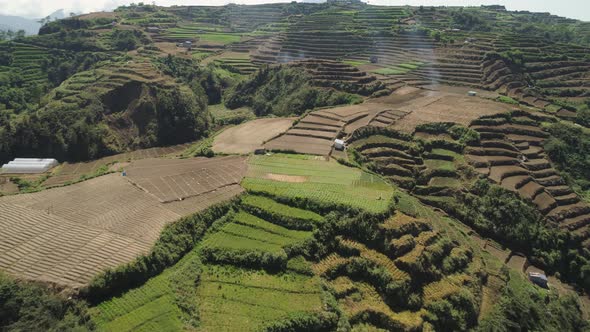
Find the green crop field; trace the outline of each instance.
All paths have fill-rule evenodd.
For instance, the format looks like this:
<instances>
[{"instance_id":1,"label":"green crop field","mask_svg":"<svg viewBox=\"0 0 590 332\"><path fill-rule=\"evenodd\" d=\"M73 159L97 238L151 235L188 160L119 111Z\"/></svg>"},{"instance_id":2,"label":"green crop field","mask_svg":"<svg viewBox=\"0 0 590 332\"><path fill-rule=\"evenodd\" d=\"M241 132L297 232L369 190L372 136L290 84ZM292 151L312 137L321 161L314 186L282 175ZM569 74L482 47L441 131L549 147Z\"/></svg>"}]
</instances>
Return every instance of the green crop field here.
<instances>
[{"instance_id":1,"label":"green crop field","mask_svg":"<svg viewBox=\"0 0 590 332\"><path fill-rule=\"evenodd\" d=\"M182 320L182 314L175 294L178 278L189 280L195 277L187 267L199 260L197 253L193 251L176 264L159 275L150 279L138 288L132 289L118 296L102 302L90 309L90 313L99 330L104 331L177 331L182 330L184 324Z\"/></svg>"},{"instance_id":2,"label":"green crop field","mask_svg":"<svg viewBox=\"0 0 590 332\"><path fill-rule=\"evenodd\" d=\"M203 34L199 35L200 40L208 42L212 42L222 44L228 44L240 41L241 37L241 36L236 34L218 33L205 33L207 34Z\"/></svg>"},{"instance_id":3,"label":"green crop field","mask_svg":"<svg viewBox=\"0 0 590 332\"><path fill-rule=\"evenodd\" d=\"M303 241L312 236L310 232L291 230L264 220L244 212L239 212L233 218L233 222L226 224L216 233L207 238L203 243L203 248L207 250L218 250L234 252L239 251L268 252L268 253L279 254L283 253L283 248Z\"/></svg>"},{"instance_id":4,"label":"green crop field","mask_svg":"<svg viewBox=\"0 0 590 332\"><path fill-rule=\"evenodd\" d=\"M297 156L285 154L278 154L270 156L252 156L249 161L250 169L242 184L246 189L256 192L263 192L278 196L282 196L290 198L300 198L307 197L331 204L343 204L373 212L381 212L386 210L391 199L393 191L391 187L381 178L358 169L347 167L332 161L328 162L311 156ZM287 176L285 181L272 180L268 178L269 174L277 176Z\"/></svg>"},{"instance_id":5,"label":"green crop field","mask_svg":"<svg viewBox=\"0 0 590 332\"><path fill-rule=\"evenodd\" d=\"M201 329L208 331L252 331L261 329L268 322L285 318L294 313L317 312L322 311L321 291L319 278L288 273L280 275L272 275L262 271L245 270L233 267L219 266L207 266L202 276L202 281L198 291L199 299L199 310L201 318Z\"/></svg>"},{"instance_id":6,"label":"green crop field","mask_svg":"<svg viewBox=\"0 0 590 332\"><path fill-rule=\"evenodd\" d=\"M323 220L321 216L313 212L297 208L291 207L287 205L279 203L271 199L261 196L249 195L242 198L242 203L246 206L262 209L272 214L276 214L281 216L314 222L319 222Z\"/></svg>"}]
</instances>

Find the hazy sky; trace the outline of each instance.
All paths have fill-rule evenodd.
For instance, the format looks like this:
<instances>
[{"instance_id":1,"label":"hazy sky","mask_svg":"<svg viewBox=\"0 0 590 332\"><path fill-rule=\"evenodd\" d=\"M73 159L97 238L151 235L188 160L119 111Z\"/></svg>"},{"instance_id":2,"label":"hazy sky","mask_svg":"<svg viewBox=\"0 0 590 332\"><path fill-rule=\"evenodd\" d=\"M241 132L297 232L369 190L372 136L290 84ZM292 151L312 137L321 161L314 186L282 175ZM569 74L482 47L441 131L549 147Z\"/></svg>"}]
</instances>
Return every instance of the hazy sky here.
<instances>
[{"instance_id":1,"label":"hazy sky","mask_svg":"<svg viewBox=\"0 0 590 332\"><path fill-rule=\"evenodd\" d=\"M369 4L384 5L417 5L434 6L449 5L478 6L482 4L503 4L510 10L527 10L541 12L550 12L554 14L586 21L590 21L590 0L563 0L559 1L537 0L496 0L492 1L482 0L478 1L468 0L438 0L432 1L410 0L369 0ZM135 2L142 2L140 0L26 0L0 0L0 14L33 17L43 17L63 7L66 11L84 12L110 10L120 5ZM156 0L155 4L168 6L173 4L182 5L190 4L195 5L222 5L230 2L242 4L254 4L276 2L290 2L290 0L231 0ZM151 0L143 1L152 4Z\"/></svg>"}]
</instances>

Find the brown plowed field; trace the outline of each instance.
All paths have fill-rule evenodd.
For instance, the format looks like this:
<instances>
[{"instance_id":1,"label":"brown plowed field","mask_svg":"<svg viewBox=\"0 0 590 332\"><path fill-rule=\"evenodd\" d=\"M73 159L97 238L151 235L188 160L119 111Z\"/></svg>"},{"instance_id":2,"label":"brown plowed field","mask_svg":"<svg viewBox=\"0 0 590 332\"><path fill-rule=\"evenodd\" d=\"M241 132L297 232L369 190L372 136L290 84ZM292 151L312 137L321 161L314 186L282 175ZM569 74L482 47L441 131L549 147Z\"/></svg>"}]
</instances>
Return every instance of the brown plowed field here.
<instances>
[{"instance_id":1,"label":"brown plowed field","mask_svg":"<svg viewBox=\"0 0 590 332\"><path fill-rule=\"evenodd\" d=\"M169 202L203 194L221 187L239 183L246 172L247 165L245 157L232 156L217 158L169 159L145 159L136 162L126 169L128 178L136 185L154 196L161 202Z\"/></svg>"},{"instance_id":2,"label":"brown plowed field","mask_svg":"<svg viewBox=\"0 0 590 332\"><path fill-rule=\"evenodd\" d=\"M331 140L308 137L284 135L265 144L265 148L272 150L293 151L304 154L321 155L327 155L330 153L333 143Z\"/></svg>"},{"instance_id":3,"label":"brown plowed field","mask_svg":"<svg viewBox=\"0 0 590 332\"><path fill-rule=\"evenodd\" d=\"M474 120L485 115L491 115L506 112L514 108L513 106L476 97L470 97L462 95L449 93L435 92L423 92L420 96L405 103L397 108L401 110L407 110L412 112L393 124L393 128L399 130L407 132L413 132L416 126L421 124L437 122L452 122L461 124L468 126Z\"/></svg>"},{"instance_id":4,"label":"brown plowed field","mask_svg":"<svg viewBox=\"0 0 590 332\"><path fill-rule=\"evenodd\" d=\"M64 163L52 171L52 176L42 183L46 187L51 187L63 185L69 182L74 182L79 180L82 175L92 174L92 173L97 171L100 167L113 163L117 161L136 160L147 158L152 158L178 154L185 150L190 144L180 144L175 146L151 148L138 150L131 152L119 154L98 159L90 162L71 163Z\"/></svg>"},{"instance_id":5,"label":"brown plowed field","mask_svg":"<svg viewBox=\"0 0 590 332\"><path fill-rule=\"evenodd\" d=\"M175 201L164 204L165 208L181 215L187 215L204 210L213 204L225 201L241 194L244 190L239 184L232 184L234 185L225 186L210 192L205 193L201 195L188 198L181 201Z\"/></svg>"},{"instance_id":6,"label":"brown plowed field","mask_svg":"<svg viewBox=\"0 0 590 332\"><path fill-rule=\"evenodd\" d=\"M0 269L19 277L77 288L87 283L100 271L128 262L137 256L148 251L160 235L161 230L167 224L240 194L243 190L238 184L246 170L245 157L225 157L212 159L198 158L185 160L169 159L148 159L132 162L128 168L129 176L125 177L118 173L106 175L72 185L34 193L0 197ZM163 204L158 198L175 190L182 190L188 198ZM153 186L153 190L159 190L155 195L133 182L142 183L152 179L159 180L161 187Z\"/></svg>"},{"instance_id":7,"label":"brown plowed field","mask_svg":"<svg viewBox=\"0 0 590 332\"><path fill-rule=\"evenodd\" d=\"M224 131L215 138L212 148L216 153L237 154L246 154L252 152L257 149L262 147L265 142L275 137L288 130L291 126L295 118L269 118L267 119L259 119L247 122L238 126L232 127Z\"/></svg>"},{"instance_id":8,"label":"brown plowed field","mask_svg":"<svg viewBox=\"0 0 590 332\"><path fill-rule=\"evenodd\" d=\"M180 215L163 207L151 196L135 187L118 174L111 174L74 185L35 193L4 197L0 201L0 222L2 226L0 230L0 239L3 244L0 255L6 258L0 265L5 270L31 279L54 282L71 286L81 285L89 281L93 275L108 267L112 267L127 261L148 250L158 236L165 224L178 219Z\"/></svg>"}]
</instances>

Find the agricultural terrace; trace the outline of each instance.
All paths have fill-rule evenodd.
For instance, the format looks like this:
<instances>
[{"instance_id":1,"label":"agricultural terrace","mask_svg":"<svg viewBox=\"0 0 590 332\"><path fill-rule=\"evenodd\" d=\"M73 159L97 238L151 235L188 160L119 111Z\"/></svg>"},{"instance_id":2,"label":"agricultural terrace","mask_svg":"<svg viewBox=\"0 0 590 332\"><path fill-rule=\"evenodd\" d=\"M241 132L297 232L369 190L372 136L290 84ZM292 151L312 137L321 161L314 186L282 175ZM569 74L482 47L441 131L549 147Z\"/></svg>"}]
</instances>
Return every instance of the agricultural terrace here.
<instances>
[{"instance_id":1,"label":"agricultural terrace","mask_svg":"<svg viewBox=\"0 0 590 332\"><path fill-rule=\"evenodd\" d=\"M409 113L392 126L395 129L410 133L418 126L425 123L452 122L467 126L474 120L485 115L492 115L507 112L515 108L513 105L497 102L477 97L469 97L465 95L465 92L441 92L433 91L421 92L417 98L405 102L398 106L399 110L406 111ZM388 97L384 97L382 102L386 102ZM380 102L378 98L375 102Z\"/></svg>"},{"instance_id":2,"label":"agricultural terrace","mask_svg":"<svg viewBox=\"0 0 590 332\"><path fill-rule=\"evenodd\" d=\"M201 211L214 204L225 201L241 193L243 189L238 185L246 169L245 159L240 157L225 157L221 158L165 159L145 159L132 162L126 166L128 176L124 177L119 173L102 176L72 185L33 193L0 197L0 243L0 268L10 273L30 279L77 287L85 284L95 275L105 269L129 262L138 255L148 252L159 236L164 226L185 216Z\"/></svg>"},{"instance_id":3,"label":"agricultural terrace","mask_svg":"<svg viewBox=\"0 0 590 332\"><path fill-rule=\"evenodd\" d=\"M267 119L256 119L225 130L220 134L215 137L212 148L214 152L232 154L230 153L244 154L252 152L257 149L261 148L265 142L281 134L291 127L295 118L269 118Z\"/></svg>"},{"instance_id":4,"label":"agricultural terrace","mask_svg":"<svg viewBox=\"0 0 590 332\"><path fill-rule=\"evenodd\" d=\"M329 204L348 205L355 208L376 212L382 212L386 210L392 198L393 190L384 180L379 177L363 171L341 165L334 161L326 161L325 158L302 155L276 154L268 156L252 156L249 160L249 169L245 178L242 182L242 186L249 191L265 193L281 197L296 198L305 198L320 201Z\"/></svg>"},{"instance_id":5,"label":"agricultural terrace","mask_svg":"<svg viewBox=\"0 0 590 332\"><path fill-rule=\"evenodd\" d=\"M313 235L310 231L297 230L297 223L320 222L322 217L312 212L291 207L261 196L245 196L241 210L231 212L214 223L218 225L203 239L202 243L176 264L136 289L129 290L121 296L102 302L90 310L99 330L144 330L143 322L147 322L148 330L176 331L188 327L197 327L205 331L254 331L294 315L315 315L324 311L320 279L305 272L306 262L301 256L291 258L295 253L293 246L301 245ZM266 272L262 268L272 269L279 274ZM288 226L283 226L287 220L292 223ZM199 317L198 323L194 317Z\"/></svg>"}]
</instances>

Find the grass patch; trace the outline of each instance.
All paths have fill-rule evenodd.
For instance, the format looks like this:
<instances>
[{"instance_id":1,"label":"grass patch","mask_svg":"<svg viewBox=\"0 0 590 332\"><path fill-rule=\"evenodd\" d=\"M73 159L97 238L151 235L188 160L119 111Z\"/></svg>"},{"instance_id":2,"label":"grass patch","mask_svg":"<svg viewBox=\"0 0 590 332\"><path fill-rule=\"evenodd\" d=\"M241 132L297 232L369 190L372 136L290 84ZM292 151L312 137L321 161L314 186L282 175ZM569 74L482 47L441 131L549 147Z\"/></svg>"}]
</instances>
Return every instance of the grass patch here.
<instances>
[{"instance_id":1,"label":"grass patch","mask_svg":"<svg viewBox=\"0 0 590 332\"><path fill-rule=\"evenodd\" d=\"M498 96L496 100L500 102L506 103L509 104L518 105L519 103L518 101L510 97L506 96Z\"/></svg>"},{"instance_id":2,"label":"grass patch","mask_svg":"<svg viewBox=\"0 0 590 332\"><path fill-rule=\"evenodd\" d=\"M429 182L429 186L438 187L459 187L461 183L460 181L454 178L446 177L433 177Z\"/></svg>"},{"instance_id":3,"label":"grass patch","mask_svg":"<svg viewBox=\"0 0 590 332\"><path fill-rule=\"evenodd\" d=\"M424 163L429 169L435 170L454 171L456 170L454 163L450 161L434 159L426 159L425 158Z\"/></svg>"},{"instance_id":4,"label":"grass patch","mask_svg":"<svg viewBox=\"0 0 590 332\"><path fill-rule=\"evenodd\" d=\"M405 74L413 70L415 70L422 66L424 64L421 62L416 62L418 61L414 62L411 62L399 64L391 67L372 70L370 72L382 75L400 75Z\"/></svg>"},{"instance_id":5,"label":"grass patch","mask_svg":"<svg viewBox=\"0 0 590 332\"><path fill-rule=\"evenodd\" d=\"M341 61L345 64L347 64L351 66L359 66L369 64L371 63L369 61L357 60L343 60L345 61Z\"/></svg>"},{"instance_id":6,"label":"grass patch","mask_svg":"<svg viewBox=\"0 0 590 332\"><path fill-rule=\"evenodd\" d=\"M383 212L387 209L394 190L381 178L358 169L344 166L336 162L320 160L314 157L298 155L277 154L269 156L254 156L249 160L250 166L249 171L246 177L242 182L242 186L251 191L267 193L292 199L311 199L330 204L345 205L377 213ZM287 182L268 179L269 174L275 175L274 179L280 179L280 176L287 176L285 180L293 179L304 180L304 182Z\"/></svg>"},{"instance_id":7,"label":"grass patch","mask_svg":"<svg viewBox=\"0 0 590 332\"><path fill-rule=\"evenodd\" d=\"M229 109L223 104L219 104L217 105L210 105L208 108L215 120L216 124L224 125L229 124L238 124L246 121L255 119L256 116L251 108L247 107L241 107L233 110Z\"/></svg>"},{"instance_id":8,"label":"grass patch","mask_svg":"<svg viewBox=\"0 0 590 332\"><path fill-rule=\"evenodd\" d=\"M234 43L240 41L241 37L240 35L223 33L208 33L204 34L200 34L199 37L201 41L211 42L223 44L227 44Z\"/></svg>"},{"instance_id":9,"label":"grass patch","mask_svg":"<svg viewBox=\"0 0 590 332\"><path fill-rule=\"evenodd\" d=\"M291 207L287 205L279 203L271 199L261 196L249 195L242 198L242 204L254 208L261 209L273 215L277 215L280 217L313 222L322 222L323 217L313 212L297 208Z\"/></svg>"}]
</instances>

